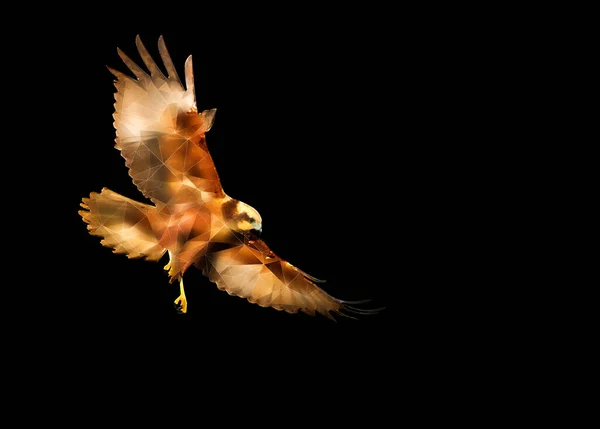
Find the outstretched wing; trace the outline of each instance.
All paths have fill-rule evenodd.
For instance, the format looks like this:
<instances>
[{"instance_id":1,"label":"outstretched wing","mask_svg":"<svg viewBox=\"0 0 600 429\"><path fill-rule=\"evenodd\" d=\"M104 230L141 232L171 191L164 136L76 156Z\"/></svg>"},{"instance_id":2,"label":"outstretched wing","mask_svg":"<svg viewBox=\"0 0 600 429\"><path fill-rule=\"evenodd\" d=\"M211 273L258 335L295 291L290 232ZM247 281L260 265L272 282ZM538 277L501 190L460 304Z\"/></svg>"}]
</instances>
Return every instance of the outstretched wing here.
<instances>
[{"instance_id":1,"label":"outstretched wing","mask_svg":"<svg viewBox=\"0 0 600 429\"><path fill-rule=\"evenodd\" d=\"M137 35L136 43L140 56L150 73L148 74L119 49L118 54L137 79L132 78L109 67L110 71L117 77L116 83L114 124L117 136L115 147L121 151L134 183L141 192L159 207L196 203L224 195L214 164L206 145L205 134L212 126L216 109L209 110L198 113L195 100L192 60L190 55L185 64L186 89L183 88L162 37L159 38L158 49L167 72L165 77Z\"/></svg>"},{"instance_id":2,"label":"outstretched wing","mask_svg":"<svg viewBox=\"0 0 600 429\"><path fill-rule=\"evenodd\" d=\"M221 289L226 291L230 294L244 298L263 307L270 307L290 313L301 311L310 315L318 313L332 319L330 312L346 315L342 310L358 313L367 313L371 310L361 310L348 306L348 302L337 299L329 295L314 283L322 281L310 276L274 254L263 241L253 236L238 234L227 230L227 234L211 238L212 242L219 250L207 253L204 260L203 273Z\"/></svg>"}]
</instances>

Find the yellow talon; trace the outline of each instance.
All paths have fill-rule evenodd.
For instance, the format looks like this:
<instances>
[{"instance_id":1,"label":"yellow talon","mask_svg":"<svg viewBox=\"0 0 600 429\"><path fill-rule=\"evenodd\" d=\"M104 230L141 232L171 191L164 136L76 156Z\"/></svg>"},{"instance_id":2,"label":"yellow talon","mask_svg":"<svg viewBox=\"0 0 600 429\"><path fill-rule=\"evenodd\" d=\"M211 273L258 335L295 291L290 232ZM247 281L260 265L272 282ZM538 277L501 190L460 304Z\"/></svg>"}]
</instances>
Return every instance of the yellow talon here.
<instances>
[{"instance_id":1,"label":"yellow talon","mask_svg":"<svg viewBox=\"0 0 600 429\"><path fill-rule=\"evenodd\" d=\"M170 250L169 253L169 262L164 266L164 270L166 270L170 276L171 275L173 274L173 269L172 265L173 259L173 255Z\"/></svg>"},{"instance_id":2,"label":"yellow talon","mask_svg":"<svg viewBox=\"0 0 600 429\"><path fill-rule=\"evenodd\" d=\"M180 296L173 302L177 305L179 305L179 310L182 314L187 312L187 302L184 290L183 279L182 275L179 277L180 283Z\"/></svg>"},{"instance_id":3,"label":"yellow talon","mask_svg":"<svg viewBox=\"0 0 600 429\"><path fill-rule=\"evenodd\" d=\"M170 261L164 268L168 273L171 277L174 273L174 270L172 266Z\"/></svg>"}]
</instances>

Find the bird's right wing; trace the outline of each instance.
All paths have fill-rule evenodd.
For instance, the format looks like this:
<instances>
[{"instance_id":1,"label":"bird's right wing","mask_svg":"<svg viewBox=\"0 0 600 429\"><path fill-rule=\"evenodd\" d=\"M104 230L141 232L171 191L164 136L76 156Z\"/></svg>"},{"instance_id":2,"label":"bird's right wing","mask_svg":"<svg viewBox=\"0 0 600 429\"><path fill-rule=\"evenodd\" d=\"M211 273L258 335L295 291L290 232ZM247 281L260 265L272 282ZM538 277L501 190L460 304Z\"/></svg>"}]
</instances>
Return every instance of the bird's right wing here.
<instances>
[{"instance_id":1,"label":"bird's right wing","mask_svg":"<svg viewBox=\"0 0 600 429\"><path fill-rule=\"evenodd\" d=\"M172 205L196 203L224 195L215 166L206 146L205 133L211 129L216 109L204 111L199 114L196 107L192 61L190 56L185 63L185 77L187 89L183 88L162 37L159 38L158 49L167 72L166 77L154 61L138 36L136 42L140 56L151 74L146 72L119 49L118 54L134 75L135 79L113 69L108 68L117 78L116 83L114 124L117 136L115 147L121 151L134 183L142 193L159 207Z\"/></svg>"},{"instance_id":2,"label":"bird's right wing","mask_svg":"<svg viewBox=\"0 0 600 429\"><path fill-rule=\"evenodd\" d=\"M377 310L364 310L349 306L350 302L334 298L314 283L322 281L310 276L274 254L263 241L254 236L238 234L225 228L217 235L212 237L211 241L219 250L206 253L202 272L221 289L232 295L244 298L263 307L270 307L290 313L301 311L310 315L319 313L333 320L331 312L348 316L347 313L366 314L377 312Z\"/></svg>"}]
</instances>

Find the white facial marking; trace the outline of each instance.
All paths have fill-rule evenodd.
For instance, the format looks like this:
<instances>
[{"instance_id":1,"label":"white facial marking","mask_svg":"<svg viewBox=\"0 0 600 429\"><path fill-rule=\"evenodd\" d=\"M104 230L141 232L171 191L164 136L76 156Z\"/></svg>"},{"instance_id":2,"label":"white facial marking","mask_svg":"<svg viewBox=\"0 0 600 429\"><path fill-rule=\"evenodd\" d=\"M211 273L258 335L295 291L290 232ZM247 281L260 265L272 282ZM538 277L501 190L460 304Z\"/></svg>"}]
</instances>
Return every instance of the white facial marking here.
<instances>
[{"instance_id":1,"label":"white facial marking","mask_svg":"<svg viewBox=\"0 0 600 429\"><path fill-rule=\"evenodd\" d=\"M262 220L259 213L252 207L240 201L237 206L237 212L246 214L253 222L249 220L245 219L239 221L238 224L239 228L243 230L249 230L253 229L260 230L262 229Z\"/></svg>"}]
</instances>

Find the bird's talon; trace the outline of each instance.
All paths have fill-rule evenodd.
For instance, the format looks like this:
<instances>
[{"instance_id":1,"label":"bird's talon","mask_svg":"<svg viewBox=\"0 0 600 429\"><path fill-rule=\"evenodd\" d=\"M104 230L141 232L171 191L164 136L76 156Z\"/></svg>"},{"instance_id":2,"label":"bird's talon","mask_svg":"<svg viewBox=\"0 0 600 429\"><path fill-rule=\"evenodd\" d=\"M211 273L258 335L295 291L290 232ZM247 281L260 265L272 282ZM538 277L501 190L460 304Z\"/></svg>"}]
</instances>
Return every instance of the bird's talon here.
<instances>
[{"instance_id":1,"label":"bird's talon","mask_svg":"<svg viewBox=\"0 0 600 429\"><path fill-rule=\"evenodd\" d=\"M182 309L181 305L177 304L174 304L174 306L178 314L183 314L186 312Z\"/></svg>"},{"instance_id":2,"label":"bird's talon","mask_svg":"<svg viewBox=\"0 0 600 429\"><path fill-rule=\"evenodd\" d=\"M180 296L174 301L174 305L177 310L179 314L187 313L187 301L185 297L184 296Z\"/></svg>"}]
</instances>

